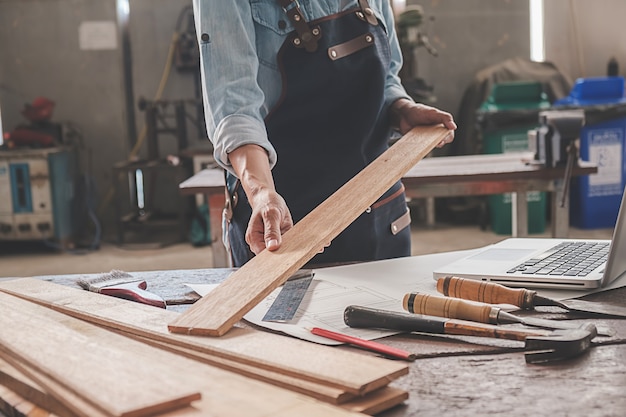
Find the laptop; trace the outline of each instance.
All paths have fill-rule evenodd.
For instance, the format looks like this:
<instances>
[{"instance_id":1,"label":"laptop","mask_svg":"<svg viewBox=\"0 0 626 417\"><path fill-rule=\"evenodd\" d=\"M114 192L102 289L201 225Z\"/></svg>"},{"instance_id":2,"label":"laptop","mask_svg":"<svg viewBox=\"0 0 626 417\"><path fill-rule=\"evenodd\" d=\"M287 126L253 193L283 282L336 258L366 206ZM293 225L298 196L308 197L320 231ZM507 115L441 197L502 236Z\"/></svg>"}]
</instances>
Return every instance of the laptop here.
<instances>
[{"instance_id":1,"label":"laptop","mask_svg":"<svg viewBox=\"0 0 626 417\"><path fill-rule=\"evenodd\" d=\"M611 240L564 239L554 238L510 238L486 247L479 252L435 269L433 275L435 279L450 276L496 282L511 287L572 289L586 290L606 286L626 272L626 207L626 191L622 198L615 228Z\"/></svg>"}]
</instances>

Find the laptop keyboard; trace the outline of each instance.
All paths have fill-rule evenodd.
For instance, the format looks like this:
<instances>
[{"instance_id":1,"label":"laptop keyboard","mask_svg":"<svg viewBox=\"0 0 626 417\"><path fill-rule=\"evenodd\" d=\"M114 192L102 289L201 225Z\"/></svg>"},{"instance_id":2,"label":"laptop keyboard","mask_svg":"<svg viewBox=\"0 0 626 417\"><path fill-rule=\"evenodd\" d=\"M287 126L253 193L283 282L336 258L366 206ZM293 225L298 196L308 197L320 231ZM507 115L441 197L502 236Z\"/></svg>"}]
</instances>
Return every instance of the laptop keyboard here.
<instances>
[{"instance_id":1,"label":"laptop keyboard","mask_svg":"<svg viewBox=\"0 0 626 417\"><path fill-rule=\"evenodd\" d=\"M607 261L610 242L563 242L549 249L538 256L529 260L506 272L509 273L519 273L531 275L580 276L586 276L603 263Z\"/></svg>"}]
</instances>

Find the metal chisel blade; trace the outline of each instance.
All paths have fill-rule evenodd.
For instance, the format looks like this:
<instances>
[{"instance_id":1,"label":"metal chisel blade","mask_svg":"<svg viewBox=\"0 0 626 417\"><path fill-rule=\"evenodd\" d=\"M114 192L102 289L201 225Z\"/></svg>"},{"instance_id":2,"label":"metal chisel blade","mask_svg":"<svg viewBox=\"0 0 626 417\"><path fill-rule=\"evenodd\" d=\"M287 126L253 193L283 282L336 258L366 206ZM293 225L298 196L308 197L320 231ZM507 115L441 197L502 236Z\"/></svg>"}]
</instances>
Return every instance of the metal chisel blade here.
<instances>
[{"instance_id":1,"label":"metal chisel blade","mask_svg":"<svg viewBox=\"0 0 626 417\"><path fill-rule=\"evenodd\" d=\"M626 308L624 307L610 305L603 303L574 299L560 300L560 303L568 309L572 311L582 312L606 316L621 317L626 317Z\"/></svg>"},{"instance_id":2,"label":"metal chisel blade","mask_svg":"<svg viewBox=\"0 0 626 417\"><path fill-rule=\"evenodd\" d=\"M581 328L581 324L574 321L564 320L552 320L530 317L522 317L516 316L520 318L520 323L529 326L552 329L572 330ZM594 323L596 327L598 335L611 337L615 335L615 331L605 326L598 325Z\"/></svg>"}]
</instances>

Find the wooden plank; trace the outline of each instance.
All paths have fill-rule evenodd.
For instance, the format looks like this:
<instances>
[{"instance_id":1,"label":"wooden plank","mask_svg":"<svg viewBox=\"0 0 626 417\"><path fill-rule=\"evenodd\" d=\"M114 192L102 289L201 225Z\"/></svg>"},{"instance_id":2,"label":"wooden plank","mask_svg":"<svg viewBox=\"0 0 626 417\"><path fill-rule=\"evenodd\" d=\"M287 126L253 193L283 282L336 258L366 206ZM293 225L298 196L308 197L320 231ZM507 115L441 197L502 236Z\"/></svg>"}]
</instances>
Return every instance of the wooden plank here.
<instances>
[{"instance_id":1,"label":"wooden plank","mask_svg":"<svg viewBox=\"0 0 626 417\"><path fill-rule=\"evenodd\" d=\"M219 358L223 358L338 388L357 395L362 395L387 385L391 381L408 373L408 365L403 362L384 359L315 344L290 337L250 329L236 328L223 337L213 338L168 333L167 324L179 314L174 312L30 278L22 278L0 283L0 291L15 295L89 322L204 353L215 357L213 365L224 367Z\"/></svg>"},{"instance_id":2,"label":"wooden plank","mask_svg":"<svg viewBox=\"0 0 626 417\"><path fill-rule=\"evenodd\" d=\"M23 347L27 341L29 354L23 355L28 359L37 359L38 364L46 362L45 366L38 366L36 370L48 376L52 368L63 368L63 375L59 379L64 387L81 386L73 392L91 391L90 403L104 403L118 410L130 399L135 402L144 395L143 391L151 391L150 396L157 395L163 399L171 397L186 386L197 387L202 393L202 399L189 407L163 414L169 416L216 415L240 416L244 417L278 415L285 410L291 410L294 415L301 415L300 409L312 416L313 410L319 415L342 417L359 415L305 396L172 354L149 346L99 327L6 294L0 294L0 317L17 321L15 325L5 326L4 319L0 337L4 345L7 339L14 339L17 333L13 329L21 326L22 333L30 333L29 323L36 322L40 334L32 336L20 335L12 347ZM158 373L157 377L145 373L138 357L149 358L151 369ZM102 362L107 370L94 372L92 361ZM92 416L91 412L85 412L78 406L73 410L77 415ZM66 340L61 349L57 346L56 340ZM152 409L150 413L161 415L159 410ZM119 387L112 387L109 382L114 381ZM125 366L132 372L125 372L121 366ZM183 388L171 388L180 384ZM41 384L39 380L32 378L36 383ZM94 349L99 354L95 358Z\"/></svg>"},{"instance_id":3,"label":"wooden plank","mask_svg":"<svg viewBox=\"0 0 626 417\"><path fill-rule=\"evenodd\" d=\"M92 417L104 417L107 415L91 403L62 384L47 375L42 373L38 369L33 368L9 355L5 355L4 360L18 372L23 376L21 378L7 379L4 382L6 386L18 393L30 402L35 404L48 410L53 410L62 416L73 417L87 416ZM29 385L29 381L34 383L34 385Z\"/></svg>"},{"instance_id":4,"label":"wooden plank","mask_svg":"<svg viewBox=\"0 0 626 417\"><path fill-rule=\"evenodd\" d=\"M176 377L165 361L177 357L156 349L146 349L147 346L139 343L115 345L121 339L107 339L107 343L96 343L91 338L107 331L6 294L0 294L0 316L2 320L2 331L0 335L0 356L23 373L26 367L33 369L91 405L104 415L117 416L141 416L183 407L200 398L200 392L187 382L183 376ZM31 374L25 374L55 396L53 385ZM64 398L57 397L64 405L76 412Z\"/></svg>"},{"instance_id":5,"label":"wooden plank","mask_svg":"<svg viewBox=\"0 0 626 417\"><path fill-rule=\"evenodd\" d=\"M0 385L0 411L1 415L5 415L8 417L14 417L15 415L14 408L19 402L24 401L22 397L18 395L7 387Z\"/></svg>"},{"instance_id":6,"label":"wooden plank","mask_svg":"<svg viewBox=\"0 0 626 417\"><path fill-rule=\"evenodd\" d=\"M218 358L222 368L230 370L239 374L263 381L274 385L294 391L331 404L343 404L358 397L354 394L351 394L341 389L332 387L322 384L309 381L296 377L283 374L279 372L262 369L223 358ZM128 335L149 344L198 361L206 364L215 365L216 361L216 357L206 353L167 343L129 334Z\"/></svg>"},{"instance_id":7,"label":"wooden plank","mask_svg":"<svg viewBox=\"0 0 626 417\"><path fill-rule=\"evenodd\" d=\"M174 333L214 336L222 336L249 311L307 262L360 215L420 160L439 144L449 132L442 126L417 127L408 133L284 234L281 248L275 251L263 251L230 276L225 281L168 325L169 330Z\"/></svg>"},{"instance_id":8,"label":"wooden plank","mask_svg":"<svg viewBox=\"0 0 626 417\"><path fill-rule=\"evenodd\" d=\"M60 415L66 415L70 412L57 400L52 396L47 393L44 389L8 363L0 358L0 384L10 388L16 394L23 398L27 398L32 402L45 409Z\"/></svg>"},{"instance_id":9,"label":"wooden plank","mask_svg":"<svg viewBox=\"0 0 626 417\"><path fill-rule=\"evenodd\" d=\"M0 386L0 405L4 401L5 414L9 417L53 417L56 415L67 417L73 417L75 415L68 410L64 410L59 414L54 414L50 411L37 405L37 401L27 400L25 399L29 397L7 387ZM2 413L2 407L0 407L0 415L4 415Z\"/></svg>"},{"instance_id":10,"label":"wooden plank","mask_svg":"<svg viewBox=\"0 0 626 417\"><path fill-rule=\"evenodd\" d=\"M220 361L227 361L228 367L240 374L254 377L274 385L298 392L328 403L338 405L345 410L372 415L379 413L402 403L408 398L408 392L398 388L386 386L361 396L350 394L342 390L288 376L275 372L264 370L230 361L221 358ZM182 355L201 362L210 364L214 361L210 356L192 350L170 345L166 343L153 341L145 338L140 338L147 343Z\"/></svg>"},{"instance_id":11,"label":"wooden plank","mask_svg":"<svg viewBox=\"0 0 626 417\"><path fill-rule=\"evenodd\" d=\"M14 393L22 399L15 401L10 406L14 411L18 410L20 405L24 398L28 398L32 403L39 406L30 413L24 415L40 415L43 417L49 416L51 410L58 415L66 416L71 413L60 404L33 381L25 377L5 362L0 359L0 381L3 381L10 385ZM352 412L368 414L375 414L400 404L408 398L408 393L398 388L384 387L362 397L357 397L353 395L342 399L342 403L341 408ZM2 390L0 390L0 398L2 398ZM11 394L11 398L17 398L17 397ZM192 410L185 410L185 414Z\"/></svg>"},{"instance_id":12,"label":"wooden plank","mask_svg":"<svg viewBox=\"0 0 626 417\"><path fill-rule=\"evenodd\" d=\"M346 410L373 415L379 413L401 404L409 398L408 392L399 388L391 387L384 387L365 396L356 398L340 406Z\"/></svg>"}]
</instances>

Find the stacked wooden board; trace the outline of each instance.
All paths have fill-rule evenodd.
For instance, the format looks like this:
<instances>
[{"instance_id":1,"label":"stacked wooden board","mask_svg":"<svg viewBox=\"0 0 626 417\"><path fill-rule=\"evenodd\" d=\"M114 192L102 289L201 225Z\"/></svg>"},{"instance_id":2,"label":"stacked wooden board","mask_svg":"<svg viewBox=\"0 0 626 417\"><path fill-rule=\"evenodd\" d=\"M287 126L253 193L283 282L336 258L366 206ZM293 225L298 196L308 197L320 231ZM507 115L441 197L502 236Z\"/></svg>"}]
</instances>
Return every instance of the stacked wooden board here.
<instances>
[{"instance_id":1,"label":"stacked wooden board","mask_svg":"<svg viewBox=\"0 0 626 417\"><path fill-rule=\"evenodd\" d=\"M224 337L214 338L168 333L167 324L177 313L34 279L25 278L0 283L0 319L3 331L0 337L0 383L27 401L58 415L173 415L202 414L210 410L212 415L245 416L265 415L340 416L356 413L375 414L402 402L409 396L405 391L391 387L389 383L408 372L407 364L315 344L284 336L236 327ZM51 364L47 355L57 355L58 363ZM120 399L109 401L114 387ZM154 398L144 399L144 391L157 394ZM128 381L117 386L110 381ZM166 395L161 394L164 387L168 387ZM194 400L199 392L203 399ZM13 333L4 333L9 327ZM23 339L24 346L16 344Z\"/></svg>"}]
</instances>

